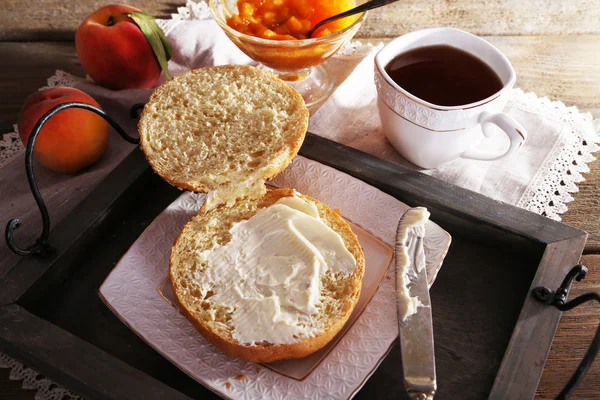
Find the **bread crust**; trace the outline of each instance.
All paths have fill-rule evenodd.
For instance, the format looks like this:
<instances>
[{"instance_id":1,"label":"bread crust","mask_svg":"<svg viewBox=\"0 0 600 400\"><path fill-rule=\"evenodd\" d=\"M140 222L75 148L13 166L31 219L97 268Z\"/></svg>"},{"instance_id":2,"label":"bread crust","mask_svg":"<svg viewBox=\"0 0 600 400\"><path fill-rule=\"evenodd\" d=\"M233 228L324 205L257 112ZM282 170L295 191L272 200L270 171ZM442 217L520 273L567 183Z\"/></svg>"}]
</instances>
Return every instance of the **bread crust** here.
<instances>
[{"instance_id":1,"label":"bread crust","mask_svg":"<svg viewBox=\"0 0 600 400\"><path fill-rule=\"evenodd\" d=\"M271 362L283 359L304 357L318 350L330 342L342 328L350 316L359 298L364 272L365 262L363 253L357 237L352 231L349 225L342 217L337 210L333 210L317 200L295 193L301 197L315 203L324 222L344 239L348 249L355 257L357 264L357 268L350 283L352 287L341 316L317 335L289 344L267 344L245 345L230 337L225 337L214 330L194 314L180 297L181 287L174 275L176 265L174 252L171 254L170 265L170 280L179 308L201 334L205 338L217 348L229 356L238 358L242 358L252 362L262 363ZM257 211L274 203L281 198L293 196L295 192L290 189L276 189L268 192L262 199L258 200L259 204ZM179 241L185 239L186 228L184 227L175 242L173 249L175 250ZM204 216L204 211L202 207L194 218ZM207 212L219 212L214 209Z\"/></svg>"},{"instance_id":2,"label":"bread crust","mask_svg":"<svg viewBox=\"0 0 600 400\"><path fill-rule=\"evenodd\" d=\"M273 74L248 65L224 65L222 66L208 67L196 69L174 77L156 88L145 105L138 122L138 128L140 139L140 147L146 159L152 168L163 180L180 189L202 193L206 193L215 188L185 180L178 180L166 170L156 163L153 156L154 152L150 147L150 133L144 129L144 122L148 115L149 106L169 98L169 90L172 85L176 85L181 81L188 79L190 75L199 75L204 73L209 69L213 72L232 71L238 75L254 74L256 79L260 79L280 87L296 105L296 109L300 111L299 117L290 124L291 130L291 140L286 143L289 152L282 165L274 165L264 170L263 179L270 179L286 168L298 152L304 140L308 126L309 114L302 97L297 91Z\"/></svg>"}]
</instances>

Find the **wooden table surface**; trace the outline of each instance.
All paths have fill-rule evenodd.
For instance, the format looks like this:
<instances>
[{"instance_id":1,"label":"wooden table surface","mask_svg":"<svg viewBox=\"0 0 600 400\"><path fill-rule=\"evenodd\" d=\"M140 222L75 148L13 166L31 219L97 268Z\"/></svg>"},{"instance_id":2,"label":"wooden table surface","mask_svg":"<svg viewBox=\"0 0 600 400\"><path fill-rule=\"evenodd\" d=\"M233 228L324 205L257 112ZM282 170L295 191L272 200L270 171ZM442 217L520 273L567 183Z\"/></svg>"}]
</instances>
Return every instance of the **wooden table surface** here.
<instances>
[{"instance_id":1,"label":"wooden table surface","mask_svg":"<svg viewBox=\"0 0 600 400\"><path fill-rule=\"evenodd\" d=\"M517 72L517 87L573 105L600 119L600 6L600 0L405 0L371 13L356 37L372 40L386 39L417 29L436 26L451 26L463 29L484 37L502 50L512 62ZM111 2L104 0L79 0L75 2L60 0L0 0L0 55L0 132L10 132L25 97L46 83L46 78L59 69L83 76L83 71L78 62L73 42L74 33L79 23L94 10ZM587 304L563 315L537 392L537 399L552 399L575 370L600 321L600 304ZM563 218L563 222L588 231L589 237L582 261L591 270L584 282L573 284L572 297L587 291L600 291L600 160L590 163L590 169ZM159 17L167 18L183 0L121 0ZM595 400L600 398L600 360L597 360L573 398ZM0 369L0 399L33 399L36 392L21 390L21 382L9 382L7 370Z\"/></svg>"}]
</instances>

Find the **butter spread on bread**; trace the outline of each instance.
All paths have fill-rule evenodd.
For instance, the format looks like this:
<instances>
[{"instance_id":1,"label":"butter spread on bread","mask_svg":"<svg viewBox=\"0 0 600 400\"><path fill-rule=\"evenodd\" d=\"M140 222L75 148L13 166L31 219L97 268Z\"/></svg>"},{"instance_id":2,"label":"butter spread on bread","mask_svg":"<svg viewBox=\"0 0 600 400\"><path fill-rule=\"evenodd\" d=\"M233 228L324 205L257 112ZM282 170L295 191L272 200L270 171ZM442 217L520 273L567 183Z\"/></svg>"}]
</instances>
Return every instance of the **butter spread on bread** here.
<instances>
[{"instance_id":1,"label":"butter spread on bread","mask_svg":"<svg viewBox=\"0 0 600 400\"><path fill-rule=\"evenodd\" d=\"M303 357L321 348L334 338L348 319L359 298L365 264L364 256L357 237L339 213L318 201L288 189L269 190L261 199L246 198L236 201L231 207L219 206L205 212L202 208L185 226L176 241L171 252L170 265L170 280L180 309L206 339L229 356L240 357L253 362L270 362L282 359ZM310 313L310 326L318 329L305 330L303 334L296 335L294 342L277 344L269 331L275 325L273 320L252 320L250 324L241 327L235 323L237 307L248 307L244 302L238 303L239 295L230 293L249 276L258 288L265 286L256 285L256 277L250 273L236 277L234 271L228 270L226 279L221 278L221 272L214 271L217 266L207 256L215 249L227 246L233 239L236 233L234 227L243 222L252 220L257 214L282 200L280 207L290 201L303 211L297 212L313 219L315 207L318 211L319 220L341 237L345 248L353 255L356 265L331 263L324 274L319 271L318 302L310 302L307 297L301 311L287 306L285 311L294 314L298 321L306 321ZM263 257L239 268L248 268L254 272L270 268ZM273 256L303 257L280 249L273 249ZM287 275L286 266L282 259L280 274ZM243 336L246 329L253 329L252 338ZM247 254L252 251L249 242L244 241ZM295 202L294 197L302 198L306 203ZM237 299L232 304L221 299ZM227 285L222 284L233 280L240 282ZM313 303L318 312L311 313ZM267 281L268 274L260 279Z\"/></svg>"},{"instance_id":2,"label":"butter spread on bread","mask_svg":"<svg viewBox=\"0 0 600 400\"><path fill-rule=\"evenodd\" d=\"M313 336L324 328L318 319L312 317L319 312L320 275L339 272L346 276L356 271L356 259L346 248L340 235L327 226L320 218L315 204L297 196L281 198L274 204L259 211L249 219L235 223L230 230L231 237L230 242L199 253L199 259L209 266L204 272L195 275L203 296L209 291L215 292L208 301L226 306L232 314L230 324L233 329L233 338L242 343L251 344L266 341L273 344L294 343L300 338Z\"/></svg>"}]
</instances>

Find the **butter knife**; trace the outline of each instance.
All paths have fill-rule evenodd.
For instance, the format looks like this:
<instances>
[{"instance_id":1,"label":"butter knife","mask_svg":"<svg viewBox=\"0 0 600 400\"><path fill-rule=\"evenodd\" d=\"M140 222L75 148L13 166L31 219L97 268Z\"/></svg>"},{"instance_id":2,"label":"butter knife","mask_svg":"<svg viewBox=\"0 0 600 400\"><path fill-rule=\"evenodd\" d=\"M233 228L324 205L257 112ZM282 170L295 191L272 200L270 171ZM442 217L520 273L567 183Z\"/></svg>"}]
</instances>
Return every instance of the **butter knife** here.
<instances>
[{"instance_id":1,"label":"butter knife","mask_svg":"<svg viewBox=\"0 0 600 400\"><path fill-rule=\"evenodd\" d=\"M399 331L405 388L410 398L414 400L426 400L433 399L437 388L436 379L433 333L431 307L423 244L425 233L424 225L430 214L423 208L412 208L404 214L398 226L395 249L396 253L396 263ZM403 304L407 300L409 304ZM404 284L407 290L402 287Z\"/></svg>"}]
</instances>

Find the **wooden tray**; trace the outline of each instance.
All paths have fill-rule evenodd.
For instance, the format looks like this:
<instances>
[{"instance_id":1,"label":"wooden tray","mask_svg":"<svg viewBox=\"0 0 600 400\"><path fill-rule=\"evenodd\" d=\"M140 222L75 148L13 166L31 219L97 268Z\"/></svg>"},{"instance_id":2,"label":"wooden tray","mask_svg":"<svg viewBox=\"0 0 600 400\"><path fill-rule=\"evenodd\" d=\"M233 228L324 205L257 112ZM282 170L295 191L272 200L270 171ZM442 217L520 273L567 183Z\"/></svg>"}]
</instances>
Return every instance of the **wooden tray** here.
<instances>
[{"instance_id":1,"label":"wooden tray","mask_svg":"<svg viewBox=\"0 0 600 400\"><path fill-rule=\"evenodd\" d=\"M432 212L432 218L453 236L453 244L431 292L439 389L437 399L531 399L534 395L561 313L534 300L530 293L535 286L557 287L571 267L579 261L587 236L585 232L512 206L507 205L317 136L308 134L300 154L359 178L410 205L424 205ZM162 357L118 320L97 295L98 288L116 262L143 230L180 192L155 177L138 148L129 156L75 209L51 232L50 241L58 251L57 257L49 261L26 257L0 280L0 350L87 398L167 399L210 398L216 396ZM396 344L390 353L355 398L407 398L403 389L399 348Z\"/></svg>"}]
</instances>

